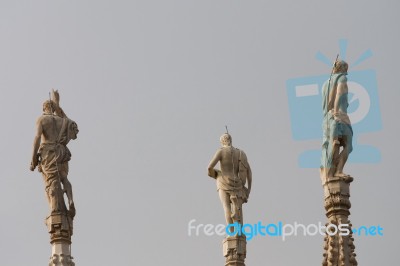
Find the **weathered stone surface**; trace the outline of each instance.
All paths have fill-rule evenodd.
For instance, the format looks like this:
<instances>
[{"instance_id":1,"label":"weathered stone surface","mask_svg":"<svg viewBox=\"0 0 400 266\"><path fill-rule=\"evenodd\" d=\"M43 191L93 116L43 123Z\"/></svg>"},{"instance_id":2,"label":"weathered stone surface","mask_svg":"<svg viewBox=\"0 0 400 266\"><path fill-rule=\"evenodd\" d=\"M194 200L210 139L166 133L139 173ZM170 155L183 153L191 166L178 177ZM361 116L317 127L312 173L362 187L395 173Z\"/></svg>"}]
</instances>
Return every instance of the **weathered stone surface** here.
<instances>
[{"instance_id":1,"label":"weathered stone surface","mask_svg":"<svg viewBox=\"0 0 400 266\"><path fill-rule=\"evenodd\" d=\"M238 236L228 237L223 240L223 254L226 259L226 266L245 266L246 250L246 237L242 235L243 236Z\"/></svg>"},{"instance_id":2,"label":"weathered stone surface","mask_svg":"<svg viewBox=\"0 0 400 266\"><path fill-rule=\"evenodd\" d=\"M52 245L52 254L49 264L51 266L74 266L70 252L71 238L73 231L73 219L76 213L71 184L68 179L69 162L71 158L71 154L67 146L70 140L76 139L79 131L76 123L67 117L59 103L60 99L58 91L53 90L51 99L44 102L43 107L43 114L38 119L36 123L36 134L34 139L31 165L29 170L34 171L38 166L38 171L41 172L45 183L45 190L50 210L50 214L46 219L46 223L50 237L50 242ZM64 192L68 200L68 208L64 199Z\"/></svg>"},{"instance_id":3,"label":"weathered stone surface","mask_svg":"<svg viewBox=\"0 0 400 266\"><path fill-rule=\"evenodd\" d=\"M350 202L350 184L354 178L344 173L343 169L352 150L352 139L353 133L349 117L347 113L348 103L347 71L348 67L347 63L343 61L336 61L333 68L331 78L323 85L323 113L324 117L323 126L323 137L322 153L320 175L324 191L324 205L328 221L326 225L346 226L350 233L349 235L340 235L339 232L329 231L324 239L324 250L322 266L357 266L354 242L351 223L348 218L350 214L351 203ZM331 226L330 230L334 230Z\"/></svg>"},{"instance_id":4,"label":"weathered stone surface","mask_svg":"<svg viewBox=\"0 0 400 266\"><path fill-rule=\"evenodd\" d=\"M328 178L326 183L323 185L325 190L329 192L325 196L325 208L328 221L326 225L332 224L337 226L341 224L348 224L347 228L351 233L347 236L342 236L338 233L331 236L327 232L324 241L324 257L322 265L325 266L353 266L357 265L354 242L352 231L352 225L349 219L351 204L349 200L350 194L350 183L352 179L346 179L342 177L335 177L331 178Z\"/></svg>"},{"instance_id":5,"label":"weathered stone surface","mask_svg":"<svg viewBox=\"0 0 400 266\"><path fill-rule=\"evenodd\" d=\"M75 266L75 263L73 262L73 258L70 253L70 247L68 244L62 243L53 243L52 248L52 256L50 257L49 266Z\"/></svg>"},{"instance_id":6,"label":"weathered stone surface","mask_svg":"<svg viewBox=\"0 0 400 266\"><path fill-rule=\"evenodd\" d=\"M252 182L252 172L245 153L243 151L232 146L232 137L227 133L221 136L220 141L222 146L215 154L208 167L208 175L217 180L217 188L221 202L223 206L227 225L234 223L243 224L243 217L242 204L247 202L250 194ZM226 266L245 266L244 261L246 257L246 236L235 236L227 237L223 242L224 255L226 258ZM220 169L214 169L217 163L220 163Z\"/></svg>"},{"instance_id":7,"label":"weathered stone surface","mask_svg":"<svg viewBox=\"0 0 400 266\"><path fill-rule=\"evenodd\" d=\"M325 176L334 177L332 176L343 177L347 175L343 173L343 169L347 161L349 155L353 149L352 144L353 132L347 111L348 105L349 107L348 96L347 76L348 64L344 61L336 61L330 79L324 83L322 92L323 110L323 142L322 149L321 168Z\"/></svg>"},{"instance_id":8,"label":"weathered stone surface","mask_svg":"<svg viewBox=\"0 0 400 266\"><path fill-rule=\"evenodd\" d=\"M231 224L236 222L243 224L242 204L247 202L250 194L252 182L252 172L245 153L243 151L232 146L232 138L228 133L222 135L220 139L222 146L215 154L208 166L208 175L217 180L217 188L225 213L226 223ZM220 163L220 169L214 169L217 163ZM245 186L247 182L247 187Z\"/></svg>"},{"instance_id":9,"label":"weathered stone surface","mask_svg":"<svg viewBox=\"0 0 400 266\"><path fill-rule=\"evenodd\" d=\"M52 213L51 215L46 218L46 224L48 228L48 231L51 235L51 243L58 241L60 241L71 244L71 237L73 233L73 220L70 216L65 214L66 213Z\"/></svg>"}]
</instances>

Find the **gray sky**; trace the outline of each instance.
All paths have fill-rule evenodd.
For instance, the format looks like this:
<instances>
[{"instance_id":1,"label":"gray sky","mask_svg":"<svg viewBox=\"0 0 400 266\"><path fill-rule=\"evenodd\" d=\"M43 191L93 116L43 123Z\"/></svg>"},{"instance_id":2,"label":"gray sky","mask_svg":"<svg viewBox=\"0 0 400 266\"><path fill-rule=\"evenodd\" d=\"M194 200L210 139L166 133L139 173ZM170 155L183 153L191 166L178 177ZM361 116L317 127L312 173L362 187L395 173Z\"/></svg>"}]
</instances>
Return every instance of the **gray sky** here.
<instances>
[{"instance_id":1,"label":"gray sky","mask_svg":"<svg viewBox=\"0 0 400 266\"><path fill-rule=\"evenodd\" d=\"M193 218L199 223L223 223L224 219L215 184L206 174L206 166L219 145L218 139L227 124L233 137L233 144L247 152L253 171L254 186L249 202L244 208L246 222L300 222L305 224L325 222L322 193L318 169L301 169L297 163L299 154L308 149L319 149L321 140L294 141L291 133L286 81L292 78L328 74L330 68L314 58L318 50L332 59L338 52L340 39L348 39L347 59L352 63L368 48L374 55L353 70L376 70L381 117L383 130L359 135L358 142L379 148L383 156L380 164L349 164L346 169L356 178L351 187L352 221L354 225L380 225L384 227L384 237L357 236L355 242L359 265L396 265L399 233L397 223L399 219L397 190L400 182L395 173L397 142L399 129L397 104L400 95L397 83L400 40L397 26L399 22L397 1L239 1L235 0L125 1L82 0L18 1L1 0L0 5L0 103L2 166L0 170L0 252L3 266L45 265L50 255L49 235L43 222L48 212L41 175L28 170L34 133L34 123L51 88L59 89L64 110L80 127L78 139L69 144L72 155L69 178L72 183L77 208L72 249L77 265L219 265L223 264L221 237L188 237L187 224ZM248 242L248 265L318 265L322 260L322 237L291 237L284 242L277 238L260 237Z\"/></svg>"}]
</instances>

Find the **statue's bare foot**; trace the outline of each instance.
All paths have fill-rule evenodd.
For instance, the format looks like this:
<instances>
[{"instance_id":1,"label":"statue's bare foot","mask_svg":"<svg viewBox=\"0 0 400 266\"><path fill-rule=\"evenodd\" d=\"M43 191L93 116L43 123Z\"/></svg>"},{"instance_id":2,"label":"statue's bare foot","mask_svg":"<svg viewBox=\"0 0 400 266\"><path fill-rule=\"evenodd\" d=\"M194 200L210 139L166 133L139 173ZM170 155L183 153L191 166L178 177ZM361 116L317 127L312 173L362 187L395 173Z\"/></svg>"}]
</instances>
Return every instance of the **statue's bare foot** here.
<instances>
[{"instance_id":1,"label":"statue's bare foot","mask_svg":"<svg viewBox=\"0 0 400 266\"><path fill-rule=\"evenodd\" d=\"M355 179L349 175L342 172L340 173L336 173L335 176L343 178L344 181L348 183L352 182Z\"/></svg>"},{"instance_id":2,"label":"statue's bare foot","mask_svg":"<svg viewBox=\"0 0 400 266\"><path fill-rule=\"evenodd\" d=\"M334 175L334 176L339 177L346 178L344 177L348 177L351 176L342 172L336 172Z\"/></svg>"},{"instance_id":3,"label":"statue's bare foot","mask_svg":"<svg viewBox=\"0 0 400 266\"><path fill-rule=\"evenodd\" d=\"M345 178L344 176L344 181L348 183L350 183L355 179L349 175L348 174Z\"/></svg>"}]
</instances>

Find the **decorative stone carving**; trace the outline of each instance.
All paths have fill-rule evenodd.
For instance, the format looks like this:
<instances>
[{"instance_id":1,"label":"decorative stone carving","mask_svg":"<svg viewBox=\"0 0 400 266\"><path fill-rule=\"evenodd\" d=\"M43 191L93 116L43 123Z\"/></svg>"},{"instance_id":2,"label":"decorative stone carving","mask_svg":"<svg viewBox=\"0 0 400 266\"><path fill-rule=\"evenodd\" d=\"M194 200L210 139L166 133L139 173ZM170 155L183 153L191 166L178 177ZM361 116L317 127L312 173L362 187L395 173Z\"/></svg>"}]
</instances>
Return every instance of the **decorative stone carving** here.
<instances>
[{"instance_id":1,"label":"decorative stone carving","mask_svg":"<svg viewBox=\"0 0 400 266\"><path fill-rule=\"evenodd\" d=\"M351 206L349 199L350 195L349 190L352 179L348 179L341 177L335 177L333 178L328 178L327 182L323 185L325 192L325 205L326 215L329 221L326 225L332 224L337 226L341 224L348 224L347 228L350 233L348 236L342 236L337 233L332 235L326 234L324 241L324 252L322 266L354 266L358 265L356 259L354 240L352 232L352 224L348 218L350 214L349 210ZM332 227L330 232L334 233Z\"/></svg>"},{"instance_id":2,"label":"decorative stone carving","mask_svg":"<svg viewBox=\"0 0 400 266\"><path fill-rule=\"evenodd\" d=\"M225 266L245 266L246 250L246 237L242 235L243 236L240 236L228 237L223 240L223 254L226 259L226 263Z\"/></svg>"},{"instance_id":3,"label":"decorative stone carving","mask_svg":"<svg viewBox=\"0 0 400 266\"><path fill-rule=\"evenodd\" d=\"M75 264L73 261L73 257L69 255L65 255L63 254L59 255L55 254L50 258L49 266L75 266Z\"/></svg>"}]
</instances>

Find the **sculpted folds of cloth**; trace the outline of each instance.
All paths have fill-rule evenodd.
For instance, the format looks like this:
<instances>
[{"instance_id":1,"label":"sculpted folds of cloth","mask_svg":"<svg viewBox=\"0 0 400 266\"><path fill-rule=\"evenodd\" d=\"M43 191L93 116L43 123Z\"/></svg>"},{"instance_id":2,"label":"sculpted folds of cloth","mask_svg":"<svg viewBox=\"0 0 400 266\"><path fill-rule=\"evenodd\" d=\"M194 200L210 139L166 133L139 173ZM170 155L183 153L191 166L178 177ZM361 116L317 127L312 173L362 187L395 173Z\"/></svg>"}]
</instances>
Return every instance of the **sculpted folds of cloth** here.
<instances>
[{"instance_id":1,"label":"sculpted folds of cloth","mask_svg":"<svg viewBox=\"0 0 400 266\"><path fill-rule=\"evenodd\" d=\"M43 107L43 114L38 119L36 125L37 129L34 141L33 148L32 160L30 168L32 172L38 165L38 170L42 173L45 184L46 195L48 200L51 212L69 212L73 217L75 214L75 209L72 192L72 187L67 177L68 173L68 163L71 158L71 154L67 146L68 142L77 138L78 130L77 124L66 116L64 112L59 105L59 95L57 91L53 91L52 99L44 102ZM67 195L69 208L67 210L64 200L64 191Z\"/></svg>"}]
</instances>

